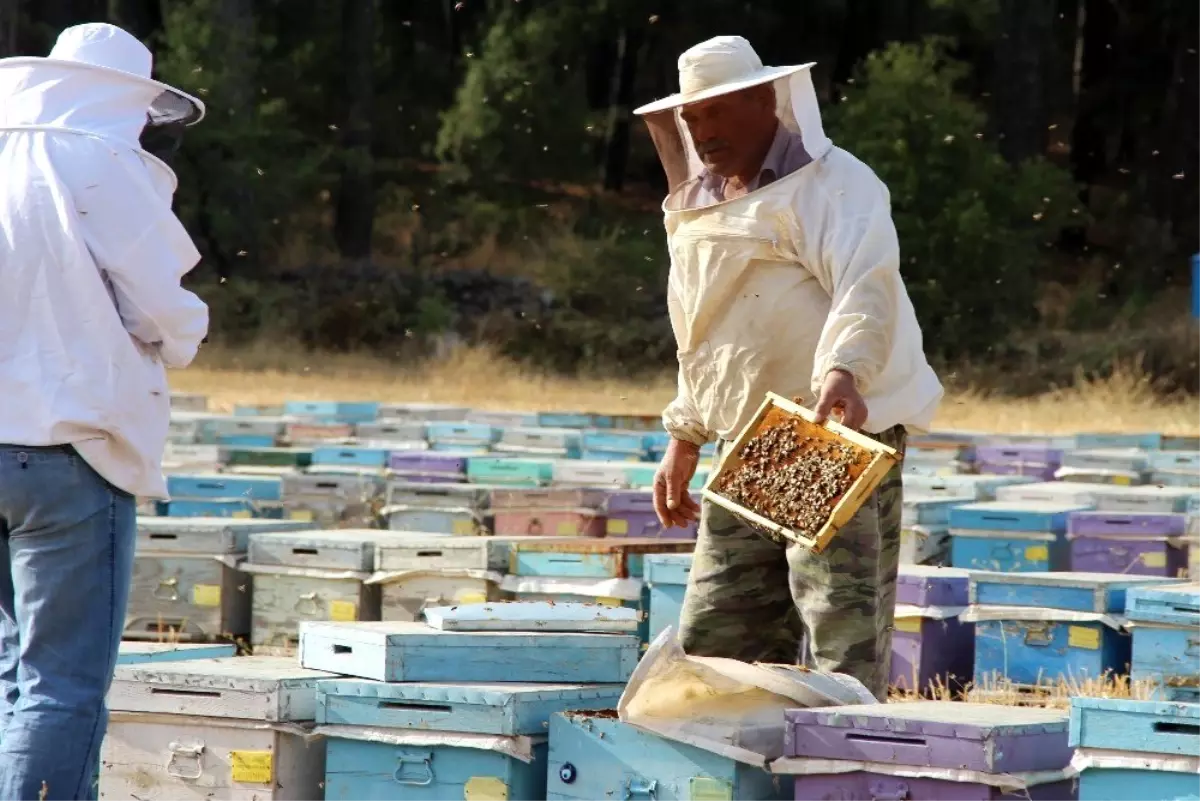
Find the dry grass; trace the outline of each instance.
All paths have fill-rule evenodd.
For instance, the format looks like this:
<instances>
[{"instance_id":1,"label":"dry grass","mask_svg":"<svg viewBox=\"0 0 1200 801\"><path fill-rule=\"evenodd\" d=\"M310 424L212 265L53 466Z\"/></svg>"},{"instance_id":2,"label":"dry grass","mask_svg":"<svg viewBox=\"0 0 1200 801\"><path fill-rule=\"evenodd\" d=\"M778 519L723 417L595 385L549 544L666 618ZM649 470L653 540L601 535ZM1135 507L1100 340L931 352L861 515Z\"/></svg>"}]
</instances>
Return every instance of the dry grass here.
<instances>
[{"instance_id":1,"label":"dry grass","mask_svg":"<svg viewBox=\"0 0 1200 801\"><path fill-rule=\"evenodd\" d=\"M1002 677L989 678L977 686L970 684L958 693L938 680L925 692L920 694L906 689L893 688L889 693L889 702L918 702L928 700L952 701L961 700L976 703L987 703L1010 706L1034 706L1065 709L1070 708L1070 698L1077 697L1120 698L1149 701L1156 686L1153 682L1132 680L1126 675L1106 674L1099 678L1079 680L1060 678L1052 682L1047 681L1035 688L1015 684Z\"/></svg>"},{"instance_id":2,"label":"dry grass","mask_svg":"<svg viewBox=\"0 0 1200 801\"><path fill-rule=\"evenodd\" d=\"M493 410L548 410L657 415L675 392L675 378L669 374L645 380L588 378L570 379L528 369L482 349L459 349L446 358L414 367L399 366L371 356L300 355L293 348L262 346L239 351L206 349L193 367L171 374L174 390L207 394L214 409L229 410L237 403L276 403L290 399L321 399L440 402ZM949 392L936 422L938 428L986 431L999 433L1152 432L1192 435L1200 434L1200 399L1193 397L1162 397L1153 390L1153 377L1129 367L1115 370L1113 377L1103 381L1078 380L1072 387L1029 398L1012 399L971 390Z\"/></svg>"}]
</instances>

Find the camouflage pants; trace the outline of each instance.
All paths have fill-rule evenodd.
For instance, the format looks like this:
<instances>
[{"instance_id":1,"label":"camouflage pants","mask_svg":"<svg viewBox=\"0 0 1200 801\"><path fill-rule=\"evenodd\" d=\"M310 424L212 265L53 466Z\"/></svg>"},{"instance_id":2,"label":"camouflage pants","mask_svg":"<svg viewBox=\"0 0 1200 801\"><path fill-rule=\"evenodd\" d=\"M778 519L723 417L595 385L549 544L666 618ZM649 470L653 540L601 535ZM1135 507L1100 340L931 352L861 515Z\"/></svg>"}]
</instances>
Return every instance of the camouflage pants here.
<instances>
[{"instance_id":1,"label":"camouflage pants","mask_svg":"<svg viewBox=\"0 0 1200 801\"><path fill-rule=\"evenodd\" d=\"M697 544L680 620L680 643L689 655L726 657L751 662L801 663L822 671L846 673L857 678L878 698L886 701L900 539L902 504L901 465L897 464L822 554L815 554L800 545L783 546L757 533L719 506L703 501ZM873 437L903 454L907 434L901 425Z\"/></svg>"}]
</instances>

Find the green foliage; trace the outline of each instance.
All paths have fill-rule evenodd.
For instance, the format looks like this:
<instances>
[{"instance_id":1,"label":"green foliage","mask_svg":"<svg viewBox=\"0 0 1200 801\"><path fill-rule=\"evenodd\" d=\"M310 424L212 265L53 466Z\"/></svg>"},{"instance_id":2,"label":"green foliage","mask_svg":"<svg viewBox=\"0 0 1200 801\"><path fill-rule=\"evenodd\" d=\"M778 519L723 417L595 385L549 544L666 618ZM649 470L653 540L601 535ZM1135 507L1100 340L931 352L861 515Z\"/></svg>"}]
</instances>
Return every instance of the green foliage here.
<instances>
[{"instance_id":1,"label":"green foliage","mask_svg":"<svg viewBox=\"0 0 1200 801\"><path fill-rule=\"evenodd\" d=\"M868 57L846 99L828 114L831 133L837 143L871 166L890 189L894 218L901 244L902 271L925 330L926 350L940 356L978 353L992 350L1010 329L1036 321L1035 297L1040 262L1065 223L1081 220L1074 188L1066 172L1042 160L1032 161L1014 168L1005 163L992 143L984 139L985 114L955 90L969 68L946 57L947 42L932 38L918 44L892 44Z\"/></svg>"},{"instance_id":2,"label":"green foliage","mask_svg":"<svg viewBox=\"0 0 1200 801\"><path fill-rule=\"evenodd\" d=\"M275 38L265 31L221 29L215 18L220 0L192 0L186 3L169 3L162 36L165 54L156 63L162 79L197 95L209 105L207 119L187 132L182 151L173 165L181 182L177 211L204 252L224 263L260 264L283 245L285 238L297 236L295 230L284 224L299 210L297 198L315 198L323 165L330 159L331 149L303 133L291 111L285 90L306 70L313 50L304 48L279 54Z\"/></svg>"},{"instance_id":3,"label":"green foliage","mask_svg":"<svg viewBox=\"0 0 1200 801\"><path fill-rule=\"evenodd\" d=\"M576 55L567 43L595 16L586 4L554 3L526 9L516 4L505 5L489 28L477 52L468 52L469 61L453 104L444 114L437 144L437 156L467 169L475 179L506 179L547 180L579 176L579 166L587 164L597 117L587 109L583 70L577 69Z\"/></svg>"}]
</instances>

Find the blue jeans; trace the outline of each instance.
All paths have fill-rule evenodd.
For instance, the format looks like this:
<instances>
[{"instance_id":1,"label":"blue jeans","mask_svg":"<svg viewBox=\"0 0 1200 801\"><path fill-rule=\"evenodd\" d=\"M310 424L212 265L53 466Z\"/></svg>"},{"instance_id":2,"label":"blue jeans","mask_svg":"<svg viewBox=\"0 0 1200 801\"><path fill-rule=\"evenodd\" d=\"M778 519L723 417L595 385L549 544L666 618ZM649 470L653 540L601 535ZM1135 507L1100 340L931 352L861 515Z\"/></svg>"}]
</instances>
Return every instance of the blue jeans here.
<instances>
[{"instance_id":1,"label":"blue jeans","mask_svg":"<svg viewBox=\"0 0 1200 801\"><path fill-rule=\"evenodd\" d=\"M108 717L105 699L116 664L131 579L136 532L136 502L134 497L111 486L70 447L41 448L0 445L0 756L0 799L94 799L94 778Z\"/></svg>"}]
</instances>

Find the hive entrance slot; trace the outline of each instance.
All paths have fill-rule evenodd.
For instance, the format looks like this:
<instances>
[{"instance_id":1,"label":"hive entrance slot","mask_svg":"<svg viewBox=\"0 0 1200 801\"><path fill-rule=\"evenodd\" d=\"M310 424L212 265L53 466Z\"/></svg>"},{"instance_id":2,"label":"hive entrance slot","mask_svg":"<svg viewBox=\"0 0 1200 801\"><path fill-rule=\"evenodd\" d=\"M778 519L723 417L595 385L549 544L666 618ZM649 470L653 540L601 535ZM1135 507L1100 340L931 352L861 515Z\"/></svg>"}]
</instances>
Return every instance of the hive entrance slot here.
<instances>
[{"instance_id":1,"label":"hive entrance slot","mask_svg":"<svg viewBox=\"0 0 1200 801\"><path fill-rule=\"evenodd\" d=\"M896 735L891 735L850 733L845 736L847 740L859 742L898 745L908 745L923 746L927 744L925 738L907 737Z\"/></svg>"},{"instance_id":2,"label":"hive entrance slot","mask_svg":"<svg viewBox=\"0 0 1200 801\"><path fill-rule=\"evenodd\" d=\"M382 701L379 704L379 708L384 709L407 711L430 712L449 713L453 710L449 705L425 704L413 702L404 702Z\"/></svg>"},{"instance_id":3,"label":"hive entrance slot","mask_svg":"<svg viewBox=\"0 0 1200 801\"><path fill-rule=\"evenodd\" d=\"M1200 736L1200 724L1194 724L1171 722L1154 722L1153 726L1153 730L1158 733L1181 734L1191 736Z\"/></svg>"},{"instance_id":4,"label":"hive entrance slot","mask_svg":"<svg viewBox=\"0 0 1200 801\"><path fill-rule=\"evenodd\" d=\"M200 697L217 698L221 697L221 693L216 691L190 690L185 689L163 688L152 688L151 693L157 695L167 695L191 697Z\"/></svg>"}]
</instances>

